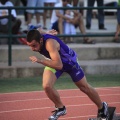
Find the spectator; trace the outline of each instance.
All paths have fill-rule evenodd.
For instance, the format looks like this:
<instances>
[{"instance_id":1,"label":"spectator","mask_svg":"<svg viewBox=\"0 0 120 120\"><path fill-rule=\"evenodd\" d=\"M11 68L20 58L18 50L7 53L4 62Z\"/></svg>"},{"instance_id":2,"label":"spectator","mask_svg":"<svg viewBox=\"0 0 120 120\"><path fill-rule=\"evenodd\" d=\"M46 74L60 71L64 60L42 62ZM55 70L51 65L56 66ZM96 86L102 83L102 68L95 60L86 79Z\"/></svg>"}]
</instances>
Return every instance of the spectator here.
<instances>
[{"instance_id":1,"label":"spectator","mask_svg":"<svg viewBox=\"0 0 120 120\"><path fill-rule=\"evenodd\" d=\"M104 6L110 6L108 7L112 6L117 7L117 0L104 0Z\"/></svg>"},{"instance_id":2,"label":"spectator","mask_svg":"<svg viewBox=\"0 0 120 120\"><path fill-rule=\"evenodd\" d=\"M118 24L117 25L115 37L114 42L120 43L119 34L120 36L120 8L117 10L117 18ZM118 0L118 6L120 7L120 0Z\"/></svg>"},{"instance_id":3,"label":"spectator","mask_svg":"<svg viewBox=\"0 0 120 120\"><path fill-rule=\"evenodd\" d=\"M58 1L56 0L44 0L44 7L49 7L47 6L54 7L55 3ZM48 13L48 10L44 10L44 16L45 14L44 19L44 29L48 29L46 27L46 21ZM52 11L53 10L50 10L50 16L49 16L51 19Z\"/></svg>"},{"instance_id":4,"label":"spectator","mask_svg":"<svg viewBox=\"0 0 120 120\"><path fill-rule=\"evenodd\" d=\"M27 0L10 0L13 4L15 6L19 7L20 6L20 2L22 2L23 6L27 7L26 6L27 4ZM24 12L25 24L27 24L27 13L25 9ZM17 15L19 11L17 9Z\"/></svg>"},{"instance_id":5,"label":"spectator","mask_svg":"<svg viewBox=\"0 0 120 120\"><path fill-rule=\"evenodd\" d=\"M28 9L26 10L28 14L28 29L29 27L32 23L32 19L34 12L36 16L36 22L37 26L41 26L40 20L40 16L41 14L44 18L43 14L43 10L35 9L37 10L33 9L30 9L32 10ZM27 0L27 7L43 7L43 0Z\"/></svg>"},{"instance_id":6,"label":"spectator","mask_svg":"<svg viewBox=\"0 0 120 120\"><path fill-rule=\"evenodd\" d=\"M12 2L14 6L19 7L20 5L20 0L8 0ZM18 15L19 10L16 10L16 11Z\"/></svg>"},{"instance_id":7,"label":"spectator","mask_svg":"<svg viewBox=\"0 0 120 120\"><path fill-rule=\"evenodd\" d=\"M104 26L104 10L102 9L98 9L98 20L99 24L98 25L99 29L106 30L106 28ZM87 11L86 20L86 28L89 29L91 28L91 23L92 13L92 9L88 9ZM95 2L96 1L97 1L97 5L100 7L103 6L103 0L87 0L88 2L88 7L93 7Z\"/></svg>"},{"instance_id":8,"label":"spectator","mask_svg":"<svg viewBox=\"0 0 120 120\"><path fill-rule=\"evenodd\" d=\"M24 17L25 23L27 26L28 22L28 19L26 10L24 10ZM27 5L27 0L21 0L22 3L25 8Z\"/></svg>"},{"instance_id":9,"label":"spectator","mask_svg":"<svg viewBox=\"0 0 120 120\"><path fill-rule=\"evenodd\" d=\"M7 9L0 9L0 32L4 33L8 33L9 29L9 21L8 23L9 19L9 14ZM18 34L20 29L21 24L21 20L19 19L17 19L17 15L15 10L13 9L12 8L11 15L11 19L12 17L11 24L11 30L12 34ZM0 7L15 6L8 0L0 0ZM15 37L13 40L12 38L12 43L15 44L20 44L20 43ZM7 42L4 42L5 45Z\"/></svg>"},{"instance_id":10,"label":"spectator","mask_svg":"<svg viewBox=\"0 0 120 120\"><path fill-rule=\"evenodd\" d=\"M81 6L81 4L84 4L82 3L83 1L80 0L69 0L69 2L70 4L73 4L74 7L80 7ZM79 10L80 12L83 15L83 10L81 10L81 9ZM83 5L82 5L83 6Z\"/></svg>"},{"instance_id":11,"label":"spectator","mask_svg":"<svg viewBox=\"0 0 120 120\"><path fill-rule=\"evenodd\" d=\"M66 20L70 22L68 23L70 23L76 26L76 27L79 26L79 28L81 32L81 33L85 35L86 33L83 20L82 16L78 11L74 10L73 9L74 17L75 18L70 18L65 16L64 14L64 10L53 10L52 16L51 20L52 28L53 29L57 30L60 34L63 34L63 21ZM55 4L55 7L72 7L72 5L68 4L69 0L62 0L62 2ZM89 38L88 37L84 37L83 42L84 40L84 44L85 43L91 44L95 42L93 41Z\"/></svg>"},{"instance_id":12,"label":"spectator","mask_svg":"<svg viewBox=\"0 0 120 120\"><path fill-rule=\"evenodd\" d=\"M66 20L64 23L64 34L71 35L75 35L76 33L76 29L74 25L70 23L68 23L70 22ZM66 10L65 12L65 16L69 18L73 18L74 16L73 15L74 13L70 10ZM71 36L69 40L69 37L66 37L65 41L68 42L73 42L73 38Z\"/></svg>"},{"instance_id":13,"label":"spectator","mask_svg":"<svg viewBox=\"0 0 120 120\"><path fill-rule=\"evenodd\" d=\"M19 6L20 4L20 0L8 0L12 2L14 6Z\"/></svg>"},{"instance_id":14,"label":"spectator","mask_svg":"<svg viewBox=\"0 0 120 120\"><path fill-rule=\"evenodd\" d=\"M9 23L8 25L9 18L8 20L9 15L7 14L9 14L7 9L0 9L0 32L7 33L8 33L9 29ZM15 10L13 8L11 12L12 21L11 26L12 24L12 32L13 34L17 34L19 31L21 24L21 20L19 19L17 19L17 15ZM0 0L0 7L2 7L13 6L12 2L11 2L8 0Z\"/></svg>"}]
</instances>

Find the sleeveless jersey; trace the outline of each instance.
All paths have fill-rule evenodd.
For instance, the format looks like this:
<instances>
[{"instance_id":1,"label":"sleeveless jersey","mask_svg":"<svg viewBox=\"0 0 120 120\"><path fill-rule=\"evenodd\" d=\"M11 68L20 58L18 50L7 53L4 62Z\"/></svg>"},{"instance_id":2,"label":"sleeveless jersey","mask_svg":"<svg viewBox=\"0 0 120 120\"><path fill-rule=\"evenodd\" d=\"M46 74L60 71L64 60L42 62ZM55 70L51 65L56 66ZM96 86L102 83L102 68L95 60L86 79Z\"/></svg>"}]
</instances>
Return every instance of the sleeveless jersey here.
<instances>
[{"instance_id":1,"label":"sleeveless jersey","mask_svg":"<svg viewBox=\"0 0 120 120\"><path fill-rule=\"evenodd\" d=\"M63 40L61 40L56 36L51 35L47 34L44 34L43 37L43 45L41 51L39 53L50 59L51 59L49 53L46 49L45 46L46 42L48 39L52 39L56 41L60 44L60 50L58 51L62 61L63 65L63 70L67 70L74 66L74 62L75 64L77 60L77 55L75 51L74 51L70 48L64 43L61 41Z\"/></svg>"}]
</instances>

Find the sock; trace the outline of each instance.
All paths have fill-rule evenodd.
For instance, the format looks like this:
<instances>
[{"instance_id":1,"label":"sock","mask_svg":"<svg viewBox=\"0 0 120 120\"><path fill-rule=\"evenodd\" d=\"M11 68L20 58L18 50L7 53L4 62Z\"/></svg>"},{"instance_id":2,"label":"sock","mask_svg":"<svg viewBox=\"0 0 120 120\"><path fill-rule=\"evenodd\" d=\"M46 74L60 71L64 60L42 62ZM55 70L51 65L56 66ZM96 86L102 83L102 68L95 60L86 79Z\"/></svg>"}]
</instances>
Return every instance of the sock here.
<instances>
[{"instance_id":1,"label":"sock","mask_svg":"<svg viewBox=\"0 0 120 120\"><path fill-rule=\"evenodd\" d=\"M65 107L64 105L63 108L57 108L61 111L62 111L66 108Z\"/></svg>"}]
</instances>

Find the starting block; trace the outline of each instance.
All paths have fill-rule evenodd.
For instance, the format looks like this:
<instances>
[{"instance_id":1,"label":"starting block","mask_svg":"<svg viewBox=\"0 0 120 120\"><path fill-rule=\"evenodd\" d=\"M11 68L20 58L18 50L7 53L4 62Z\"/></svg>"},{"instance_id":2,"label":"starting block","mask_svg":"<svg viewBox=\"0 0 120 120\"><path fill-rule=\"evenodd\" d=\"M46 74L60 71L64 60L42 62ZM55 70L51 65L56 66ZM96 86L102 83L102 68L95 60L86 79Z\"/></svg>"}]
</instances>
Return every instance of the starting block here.
<instances>
[{"instance_id":1,"label":"starting block","mask_svg":"<svg viewBox=\"0 0 120 120\"><path fill-rule=\"evenodd\" d=\"M108 119L104 119L104 120L116 120L115 112L116 108L117 107L108 107L109 117ZM87 120L103 120L103 119L95 118L90 118Z\"/></svg>"}]
</instances>

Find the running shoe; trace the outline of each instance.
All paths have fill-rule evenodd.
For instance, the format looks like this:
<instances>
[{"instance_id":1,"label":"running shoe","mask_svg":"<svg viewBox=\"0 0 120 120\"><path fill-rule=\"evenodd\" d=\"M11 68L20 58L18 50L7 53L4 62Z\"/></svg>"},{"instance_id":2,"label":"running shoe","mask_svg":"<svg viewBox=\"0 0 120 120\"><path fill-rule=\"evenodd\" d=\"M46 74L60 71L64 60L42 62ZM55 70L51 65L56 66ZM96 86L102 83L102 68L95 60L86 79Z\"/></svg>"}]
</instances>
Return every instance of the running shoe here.
<instances>
[{"instance_id":1,"label":"running shoe","mask_svg":"<svg viewBox=\"0 0 120 120\"><path fill-rule=\"evenodd\" d=\"M102 103L103 105L102 109L98 110L97 120L108 120L109 116L108 109L108 104L105 102Z\"/></svg>"},{"instance_id":2,"label":"running shoe","mask_svg":"<svg viewBox=\"0 0 120 120\"><path fill-rule=\"evenodd\" d=\"M51 111L55 113L47 119L50 120L56 120L61 116L65 115L67 112L65 106L62 108L57 108L55 109L57 110Z\"/></svg>"}]
</instances>

